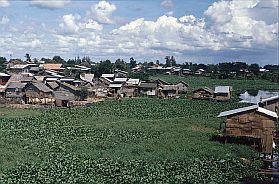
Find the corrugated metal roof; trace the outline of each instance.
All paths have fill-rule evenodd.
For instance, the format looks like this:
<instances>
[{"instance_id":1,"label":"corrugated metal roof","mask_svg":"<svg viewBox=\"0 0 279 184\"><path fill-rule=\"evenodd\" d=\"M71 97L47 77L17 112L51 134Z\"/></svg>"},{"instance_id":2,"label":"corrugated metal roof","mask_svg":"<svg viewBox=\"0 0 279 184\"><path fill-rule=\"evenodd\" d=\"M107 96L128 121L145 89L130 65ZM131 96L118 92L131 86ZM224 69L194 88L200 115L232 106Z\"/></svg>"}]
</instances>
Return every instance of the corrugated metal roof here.
<instances>
[{"instance_id":1,"label":"corrugated metal roof","mask_svg":"<svg viewBox=\"0 0 279 184\"><path fill-rule=\"evenodd\" d=\"M116 78L115 77L114 82L126 82L127 80L127 78Z\"/></svg>"},{"instance_id":2,"label":"corrugated metal roof","mask_svg":"<svg viewBox=\"0 0 279 184\"><path fill-rule=\"evenodd\" d=\"M231 89L231 86L216 86L215 89L214 93L229 93Z\"/></svg>"},{"instance_id":3,"label":"corrugated metal roof","mask_svg":"<svg viewBox=\"0 0 279 184\"><path fill-rule=\"evenodd\" d=\"M1 73L0 71L0 77L10 77L10 75L5 73Z\"/></svg>"},{"instance_id":4,"label":"corrugated metal roof","mask_svg":"<svg viewBox=\"0 0 279 184\"><path fill-rule=\"evenodd\" d=\"M253 105L251 106L245 107L236 109L223 112L221 112L218 116L218 117L222 117L229 116L230 115L239 113L248 111L253 110L258 108L258 105Z\"/></svg>"},{"instance_id":5,"label":"corrugated metal roof","mask_svg":"<svg viewBox=\"0 0 279 184\"><path fill-rule=\"evenodd\" d=\"M94 74L83 74L85 75L80 75L80 79L87 82L92 82L94 78Z\"/></svg>"},{"instance_id":6,"label":"corrugated metal roof","mask_svg":"<svg viewBox=\"0 0 279 184\"><path fill-rule=\"evenodd\" d=\"M278 115L274 112L260 107L259 106L257 111L265 114L273 117L278 119Z\"/></svg>"},{"instance_id":7,"label":"corrugated metal roof","mask_svg":"<svg viewBox=\"0 0 279 184\"><path fill-rule=\"evenodd\" d=\"M114 78L114 74L102 74L102 76L100 77L107 78Z\"/></svg>"},{"instance_id":8,"label":"corrugated metal roof","mask_svg":"<svg viewBox=\"0 0 279 184\"><path fill-rule=\"evenodd\" d=\"M266 102L274 100L279 99L279 95L275 95L277 96L274 96L267 98L261 100L260 103L262 102Z\"/></svg>"},{"instance_id":9,"label":"corrugated metal roof","mask_svg":"<svg viewBox=\"0 0 279 184\"><path fill-rule=\"evenodd\" d=\"M223 117L239 113L248 111L252 110L256 110L257 111L265 114L272 117L277 118L278 118L278 117L276 113L260 107L257 105L251 105L253 106L243 107L245 108L240 108L236 109L223 112L222 112L216 117Z\"/></svg>"},{"instance_id":10,"label":"corrugated metal roof","mask_svg":"<svg viewBox=\"0 0 279 184\"><path fill-rule=\"evenodd\" d=\"M126 81L127 84L138 85L140 83L140 79L128 79L127 83Z\"/></svg>"},{"instance_id":11,"label":"corrugated metal roof","mask_svg":"<svg viewBox=\"0 0 279 184\"><path fill-rule=\"evenodd\" d=\"M122 84L111 84L110 83L109 88L121 88L122 86Z\"/></svg>"}]
</instances>

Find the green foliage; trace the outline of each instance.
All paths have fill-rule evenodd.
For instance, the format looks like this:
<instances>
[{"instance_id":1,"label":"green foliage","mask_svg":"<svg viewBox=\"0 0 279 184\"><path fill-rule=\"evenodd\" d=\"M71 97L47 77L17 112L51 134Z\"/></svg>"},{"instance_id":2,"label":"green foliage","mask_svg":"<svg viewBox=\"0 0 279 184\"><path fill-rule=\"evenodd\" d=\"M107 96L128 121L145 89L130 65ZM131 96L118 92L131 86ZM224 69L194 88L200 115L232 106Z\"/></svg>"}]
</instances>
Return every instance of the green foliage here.
<instances>
[{"instance_id":1,"label":"green foliage","mask_svg":"<svg viewBox=\"0 0 279 184\"><path fill-rule=\"evenodd\" d=\"M0 144L1 148L0 159L0 183L110 183L237 183L240 179L245 177L258 178L257 171L260 166L259 162L255 160L257 153L251 148L243 145L225 144L209 140L212 136L218 134L219 123L223 120L216 117L221 110L227 110L245 105L237 103L224 103L182 99L173 99L167 100L148 98L139 98L137 99L126 99L120 102L114 100L97 103L89 108L56 109L42 110L40 115L30 117L0 118ZM247 158L248 162L244 161L239 157Z\"/></svg>"}]
</instances>

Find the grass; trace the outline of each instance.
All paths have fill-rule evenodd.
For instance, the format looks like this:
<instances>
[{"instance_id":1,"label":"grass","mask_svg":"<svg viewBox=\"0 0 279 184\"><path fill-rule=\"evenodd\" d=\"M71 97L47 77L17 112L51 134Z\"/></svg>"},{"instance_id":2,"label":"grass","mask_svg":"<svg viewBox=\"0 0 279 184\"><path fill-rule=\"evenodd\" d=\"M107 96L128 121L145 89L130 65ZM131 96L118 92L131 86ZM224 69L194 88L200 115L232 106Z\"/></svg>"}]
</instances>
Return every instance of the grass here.
<instances>
[{"instance_id":1,"label":"grass","mask_svg":"<svg viewBox=\"0 0 279 184\"><path fill-rule=\"evenodd\" d=\"M37 116L41 114L41 111L38 109L24 109L12 108L0 107L0 118L13 117L11 118L24 117Z\"/></svg>"},{"instance_id":2,"label":"grass","mask_svg":"<svg viewBox=\"0 0 279 184\"><path fill-rule=\"evenodd\" d=\"M189 76L183 77L185 76L165 75L155 75L150 78L155 80L159 78L166 81L171 82L176 82L181 80L184 81L189 84L192 89L198 88L201 87L209 87L213 89L214 89L215 86L222 85L228 85L232 86L234 91L237 93L245 92L247 90L254 90L252 91L259 90L271 90L269 91L279 90L279 84L277 83L265 80L246 80L226 79L221 80L219 79L212 79L208 77L198 76Z\"/></svg>"}]
</instances>

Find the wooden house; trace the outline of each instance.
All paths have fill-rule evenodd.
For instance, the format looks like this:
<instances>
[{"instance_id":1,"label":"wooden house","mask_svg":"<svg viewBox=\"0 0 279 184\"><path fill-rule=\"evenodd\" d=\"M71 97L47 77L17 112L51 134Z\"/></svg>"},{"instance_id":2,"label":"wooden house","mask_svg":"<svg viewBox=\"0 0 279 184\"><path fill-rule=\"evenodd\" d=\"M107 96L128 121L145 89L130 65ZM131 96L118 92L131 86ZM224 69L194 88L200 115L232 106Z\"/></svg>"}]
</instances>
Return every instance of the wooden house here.
<instances>
[{"instance_id":1,"label":"wooden house","mask_svg":"<svg viewBox=\"0 0 279 184\"><path fill-rule=\"evenodd\" d=\"M74 94L69 91L53 91L53 93L55 101L55 105L58 107L69 107L71 106L71 102L75 101L76 98Z\"/></svg>"},{"instance_id":2,"label":"wooden house","mask_svg":"<svg viewBox=\"0 0 279 184\"><path fill-rule=\"evenodd\" d=\"M52 89L51 89L43 83L39 82L33 82L35 83L31 83L27 84L27 85L24 90L25 94L25 103L30 104L52 104L54 101L52 93Z\"/></svg>"},{"instance_id":3,"label":"wooden house","mask_svg":"<svg viewBox=\"0 0 279 184\"><path fill-rule=\"evenodd\" d=\"M29 73L30 71L30 67L31 69L30 65L26 64L17 64L12 66L8 68L10 69L8 69L10 73Z\"/></svg>"},{"instance_id":4,"label":"wooden house","mask_svg":"<svg viewBox=\"0 0 279 184\"><path fill-rule=\"evenodd\" d=\"M214 99L218 101L227 101L231 99L232 95L232 87L230 86L216 86L215 88L214 95Z\"/></svg>"},{"instance_id":5,"label":"wooden house","mask_svg":"<svg viewBox=\"0 0 279 184\"><path fill-rule=\"evenodd\" d=\"M125 97L132 97L137 96L138 92L138 88L140 81L140 79L130 79L124 84L123 85L121 89L121 93L123 93Z\"/></svg>"},{"instance_id":6,"label":"wooden house","mask_svg":"<svg viewBox=\"0 0 279 184\"><path fill-rule=\"evenodd\" d=\"M259 141L260 151L264 153L268 153L268 154L272 153L273 140L273 136L275 129L275 122L278 118L276 113L260 107L257 104L252 106L246 107L223 112L218 115L218 117L226 117L225 126L225 131L224 135L227 137L241 137L252 138Z\"/></svg>"},{"instance_id":7,"label":"wooden house","mask_svg":"<svg viewBox=\"0 0 279 184\"><path fill-rule=\"evenodd\" d=\"M139 92L141 95L152 96L157 96L158 92L158 88L157 83L151 82L140 82L139 87Z\"/></svg>"},{"instance_id":8,"label":"wooden house","mask_svg":"<svg viewBox=\"0 0 279 184\"><path fill-rule=\"evenodd\" d=\"M199 88L194 90L193 93L193 98L196 99L212 99L214 95L214 91L211 89L207 87L202 87L204 88Z\"/></svg>"},{"instance_id":9,"label":"wooden house","mask_svg":"<svg viewBox=\"0 0 279 184\"><path fill-rule=\"evenodd\" d=\"M8 74L4 73L0 73L0 85L6 85L6 84L9 80L11 76Z\"/></svg>"},{"instance_id":10,"label":"wooden house","mask_svg":"<svg viewBox=\"0 0 279 184\"><path fill-rule=\"evenodd\" d=\"M182 81L180 81L175 84L177 87L178 93L187 93L189 86L186 82Z\"/></svg>"},{"instance_id":11,"label":"wooden house","mask_svg":"<svg viewBox=\"0 0 279 184\"><path fill-rule=\"evenodd\" d=\"M59 87L55 90L58 91L66 91L71 93L74 94L75 98L75 100L81 100L81 93L80 88L74 86L66 83L60 83L59 81Z\"/></svg>"},{"instance_id":12,"label":"wooden house","mask_svg":"<svg viewBox=\"0 0 279 184\"><path fill-rule=\"evenodd\" d=\"M111 91L112 96L116 96L121 94L121 89L123 84L121 83L119 84L110 84L109 87L108 86L110 93Z\"/></svg>"},{"instance_id":13,"label":"wooden house","mask_svg":"<svg viewBox=\"0 0 279 184\"><path fill-rule=\"evenodd\" d=\"M46 86L47 86L51 89L55 91L59 88L59 84L57 82L53 81L54 82L46 82Z\"/></svg>"},{"instance_id":14,"label":"wooden house","mask_svg":"<svg viewBox=\"0 0 279 184\"><path fill-rule=\"evenodd\" d=\"M259 102L259 106L271 111L275 112L279 117L279 95L275 96L269 98L263 99Z\"/></svg>"},{"instance_id":15,"label":"wooden house","mask_svg":"<svg viewBox=\"0 0 279 184\"><path fill-rule=\"evenodd\" d=\"M171 98L177 96L178 92L178 86L176 85L164 85L159 88L160 90L160 96L164 98Z\"/></svg>"},{"instance_id":16,"label":"wooden house","mask_svg":"<svg viewBox=\"0 0 279 184\"><path fill-rule=\"evenodd\" d=\"M9 102L19 103L21 104L25 102L25 98L24 89L27 84L28 83L14 82L9 82L5 91L5 96L6 100L11 101Z\"/></svg>"}]
</instances>

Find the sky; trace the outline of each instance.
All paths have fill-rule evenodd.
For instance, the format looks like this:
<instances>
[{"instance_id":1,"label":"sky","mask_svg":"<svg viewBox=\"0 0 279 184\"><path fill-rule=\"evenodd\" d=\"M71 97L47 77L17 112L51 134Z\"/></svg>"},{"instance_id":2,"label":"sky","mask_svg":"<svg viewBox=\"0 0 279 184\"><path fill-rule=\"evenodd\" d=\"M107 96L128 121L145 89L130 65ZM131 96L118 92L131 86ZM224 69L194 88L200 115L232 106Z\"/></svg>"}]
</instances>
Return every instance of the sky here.
<instances>
[{"instance_id":1,"label":"sky","mask_svg":"<svg viewBox=\"0 0 279 184\"><path fill-rule=\"evenodd\" d=\"M174 56L178 63L188 62L205 63L232 62L241 61L251 63L257 63L261 65L272 64L278 64L278 0L272 0L113 0L107 1L87 0L29 0L24 1L6 0L0 0L0 56L23 59L26 53L30 54L32 58L51 58L57 54L66 59L77 57L90 56L93 61L97 61L108 59L114 61L119 58L129 61L130 56L141 62L159 60L163 62L166 55Z\"/></svg>"}]
</instances>

